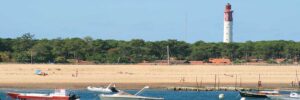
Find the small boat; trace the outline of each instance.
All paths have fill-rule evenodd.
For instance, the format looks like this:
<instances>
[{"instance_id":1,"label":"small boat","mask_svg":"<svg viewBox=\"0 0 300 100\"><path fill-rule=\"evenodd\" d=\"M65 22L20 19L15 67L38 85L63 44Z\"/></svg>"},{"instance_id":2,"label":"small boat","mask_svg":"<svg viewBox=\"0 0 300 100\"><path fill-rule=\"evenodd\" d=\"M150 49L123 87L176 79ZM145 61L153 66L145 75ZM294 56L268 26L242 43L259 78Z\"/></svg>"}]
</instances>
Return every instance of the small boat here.
<instances>
[{"instance_id":1,"label":"small boat","mask_svg":"<svg viewBox=\"0 0 300 100\"><path fill-rule=\"evenodd\" d=\"M88 85L87 90L92 91L104 93L112 93L120 91L118 90L114 87L111 87L112 83L110 84L105 88L101 87L93 87L89 86Z\"/></svg>"},{"instance_id":2,"label":"small boat","mask_svg":"<svg viewBox=\"0 0 300 100\"><path fill-rule=\"evenodd\" d=\"M127 93L123 91L121 91L115 94L109 94L111 95L107 94L103 94L99 95L100 99L103 100L164 100L164 98L147 97L143 96L139 96L140 93L145 89L150 88L147 86L145 87L135 94L134 95Z\"/></svg>"},{"instance_id":3,"label":"small boat","mask_svg":"<svg viewBox=\"0 0 300 100\"><path fill-rule=\"evenodd\" d=\"M272 100L300 100L300 95L298 93L292 92L291 91L290 95L268 95L266 96Z\"/></svg>"},{"instance_id":4,"label":"small boat","mask_svg":"<svg viewBox=\"0 0 300 100\"><path fill-rule=\"evenodd\" d=\"M267 98L267 95L278 95L279 93L279 91L260 91L256 92L244 91L239 91L239 92L242 98L243 97L250 97L263 98Z\"/></svg>"},{"instance_id":5,"label":"small boat","mask_svg":"<svg viewBox=\"0 0 300 100\"><path fill-rule=\"evenodd\" d=\"M17 100L79 100L79 96L73 95L66 95L66 90L62 89L58 89L57 91L56 89L54 93L47 94L33 93L21 93L9 92L6 94L12 98L12 99Z\"/></svg>"}]
</instances>

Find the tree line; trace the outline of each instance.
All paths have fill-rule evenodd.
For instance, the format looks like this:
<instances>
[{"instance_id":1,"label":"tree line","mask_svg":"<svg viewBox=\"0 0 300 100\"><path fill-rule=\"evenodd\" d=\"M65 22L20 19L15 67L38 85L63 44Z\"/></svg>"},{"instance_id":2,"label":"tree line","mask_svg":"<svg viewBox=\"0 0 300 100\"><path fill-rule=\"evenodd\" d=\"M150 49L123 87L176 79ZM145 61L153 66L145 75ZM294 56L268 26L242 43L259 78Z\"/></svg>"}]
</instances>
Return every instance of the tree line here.
<instances>
[{"instance_id":1,"label":"tree line","mask_svg":"<svg viewBox=\"0 0 300 100\"><path fill-rule=\"evenodd\" d=\"M110 40L94 39L90 37L78 38L72 38L40 39L35 39L33 34L27 33L19 37L15 38L0 38L0 62L32 63L70 63L70 61L75 59L97 63L138 63L145 61L163 60L167 59L167 46L169 46L170 56L179 60L195 61L196 60L207 61L211 58L226 58L230 59L236 63L241 63L250 61L252 59L262 60L270 62L280 58L287 59L286 61L290 63L295 61L299 61L298 59L300 55L300 42L279 40L269 41L258 41L254 42L250 41L238 43L219 43L199 41L193 43L189 43L172 39L161 41L145 41L141 39L133 39L129 41L117 40Z\"/></svg>"}]
</instances>

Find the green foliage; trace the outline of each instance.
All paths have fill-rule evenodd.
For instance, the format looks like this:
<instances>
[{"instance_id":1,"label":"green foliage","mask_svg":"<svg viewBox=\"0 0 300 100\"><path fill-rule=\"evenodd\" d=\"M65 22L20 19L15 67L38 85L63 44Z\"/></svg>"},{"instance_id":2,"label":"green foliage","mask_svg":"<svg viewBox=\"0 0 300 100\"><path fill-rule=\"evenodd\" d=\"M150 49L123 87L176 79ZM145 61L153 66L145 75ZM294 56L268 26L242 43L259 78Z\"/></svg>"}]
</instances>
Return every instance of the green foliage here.
<instances>
[{"instance_id":1,"label":"green foliage","mask_svg":"<svg viewBox=\"0 0 300 100\"><path fill-rule=\"evenodd\" d=\"M237 58L237 52L238 54L237 50L239 47L237 43L225 43L221 44L222 51L221 52L221 56L225 58L230 58L228 59L235 60L233 59Z\"/></svg>"},{"instance_id":2,"label":"green foliage","mask_svg":"<svg viewBox=\"0 0 300 100\"><path fill-rule=\"evenodd\" d=\"M41 40L33 46L30 50L31 54L33 57L34 62L42 63L45 62L53 62L53 58L54 58L51 52L52 47L49 42L49 40L44 39L42 40Z\"/></svg>"},{"instance_id":3,"label":"green foliage","mask_svg":"<svg viewBox=\"0 0 300 100\"><path fill-rule=\"evenodd\" d=\"M285 61L281 63L285 64L293 64L293 60L291 59L288 59L284 60Z\"/></svg>"},{"instance_id":4,"label":"green foliage","mask_svg":"<svg viewBox=\"0 0 300 100\"><path fill-rule=\"evenodd\" d=\"M96 63L106 63L106 59L103 58L106 58L105 55L99 53L95 53L97 54L94 54L90 56L87 57L88 62L89 61L92 61Z\"/></svg>"},{"instance_id":5,"label":"green foliage","mask_svg":"<svg viewBox=\"0 0 300 100\"><path fill-rule=\"evenodd\" d=\"M13 50L16 52L28 51L34 44L34 42L33 37L35 36L29 33L25 33L23 36L19 37L18 38L14 40L14 44L12 46Z\"/></svg>"},{"instance_id":6,"label":"green foliage","mask_svg":"<svg viewBox=\"0 0 300 100\"><path fill-rule=\"evenodd\" d=\"M0 52L0 62L10 62L10 53L8 52Z\"/></svg>"},{"instance_id":7,"label":"green foliage","mask_svg":"<svg viewBox=\"0 0 300 100\"><path fill-rule=\"evenodd\" d=\"M14 60L14 61L22 63L30 63L31 62L31 58L29 53L24 51L22 52L16 52L13 54Z\"/></svg>"},{"instance_id":8,"label":"green foliage","mask_svg":"<svg viewBox=\"0 0 300 100\"><path fill-rule=\"evenodd\" d=\"M97 63L139 63L145 60L147 61L151 61L167 59L167 46L169 46L170 53L170 57L180 60L200 60L207 61L211 58L228 58L237 63L243 63L255 59L262 59L270 63L274 63L274 59L287 59L285 63L291 63L295 61L299 61L300 53L300 42L278 40L276 41L259 41L255 42L249 41L242 43L209 43L202 41L198 41L192 44L172 39L171 40L157 41L145 41L141 39L133 39L129 41L115 40L104 40L98 39L94 40L92 37L76 38L69 38L63 39L59 38L55 39L34 39L34 35L26 32L25 34L15 39L5 38L0 38L0 62L10 62L31 63L31 59L33 63L46 63L50 62L59 63L68 63L68 60L76 61L81 60L89 61Z\"/></svg>"},{"instance_id":9,"label":"green foliage","mask_svg":"<svg viewBox=\"0 0 300 100\"><path fill-rule=\"evenodd\" d=\"M193 60L208 60L210 58L217 58L218 56L219 54L220 56L220 50L219 50L217 45L213 43L214 44L206 43L205 43L201 41L200 42L196 42L194 46L192 46L192 51L190 55L190 59Z\"/></svg>"},{"instance_id":10,"label":"green foliage","mask_svg":"<svg viewBox=\"0 0 300 100\"><path fill-rule=\"evenodd\" d=\"M67 59L66 61L65 57L59 56L55 58L55 63L67 63Z\"/></svg>"},{"instance_id":11,"label":"green foliage","mask_svg":"<svg viewBox=\"0 0 300 100\"><path fill-rule=\"evenodd\" d=\"M267 62L269 64L277 64L277 62L273 59L268 59Z\"/></svg>"},{"instance_id":12,"label":"green foliage","mask_svg":"<svg viewBox=\"0 0 300 100\"><path fill-rule=\"evenodd\" d=\"M237 59L232 62L235 64L237 64L246 63L247 61L243 59Z\"/></svg>"}]
</instances>

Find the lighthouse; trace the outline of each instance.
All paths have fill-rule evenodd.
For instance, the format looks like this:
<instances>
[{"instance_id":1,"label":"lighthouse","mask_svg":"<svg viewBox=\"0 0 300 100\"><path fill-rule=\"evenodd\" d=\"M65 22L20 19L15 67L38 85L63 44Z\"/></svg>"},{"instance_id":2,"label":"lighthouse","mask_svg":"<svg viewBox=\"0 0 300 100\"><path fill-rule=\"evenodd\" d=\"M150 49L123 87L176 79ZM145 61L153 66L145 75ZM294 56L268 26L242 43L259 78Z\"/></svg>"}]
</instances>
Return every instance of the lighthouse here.
<instances>
[{"instance_id":1,"label":"lighthouse","mask_svg":"<svg viewBox=\"0 0 300 100\"><path fill-rule=\"evenodd\" d=\"M231 9L231 5L228 3L225 8L224 15L224 27L223 42L226 43L230 43L232 42L233 28L233 17L232 15L233 11Z\"/></svg>"}]
</instances>

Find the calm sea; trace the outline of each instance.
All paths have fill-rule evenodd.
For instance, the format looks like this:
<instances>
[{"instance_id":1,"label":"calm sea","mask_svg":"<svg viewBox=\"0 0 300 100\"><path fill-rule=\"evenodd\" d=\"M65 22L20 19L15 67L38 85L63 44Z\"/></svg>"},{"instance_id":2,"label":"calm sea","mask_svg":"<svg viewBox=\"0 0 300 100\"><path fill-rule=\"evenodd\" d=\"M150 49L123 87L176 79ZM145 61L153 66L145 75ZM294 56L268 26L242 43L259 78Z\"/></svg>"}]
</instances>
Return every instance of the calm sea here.
<instances>
[{"instance_id":1,"label":"calm sea","mask_svg":"<svg viewBox=\"0 0 300 100\"><path fill-rule=\"evenodd\" d=\"M203 91L199 92L195 91L180 91L160 90L145 90L141 95L145 96L158 97L162 97L166 99L164 100L219 100L218 97L218 95L222 93L225 95L225 99L223 100L240 100L241 97L239 96L238 92L228 91ZM0 94L1 100L12 100L5 94L8 92L14 92L33 93L49 93L53 92L53 90L43 89L35 90L31 90L13 89L0 89ZM73 93L79 95L81 100L100 100L98 96L99 94L100 93L83 90L67 90L68 93ZM247 98L245 99L248 100L270 100L268 99L248 98ZM125 90L128 92L133 94L137 92L139 90Z\"/></svg>"}]
</instances>

